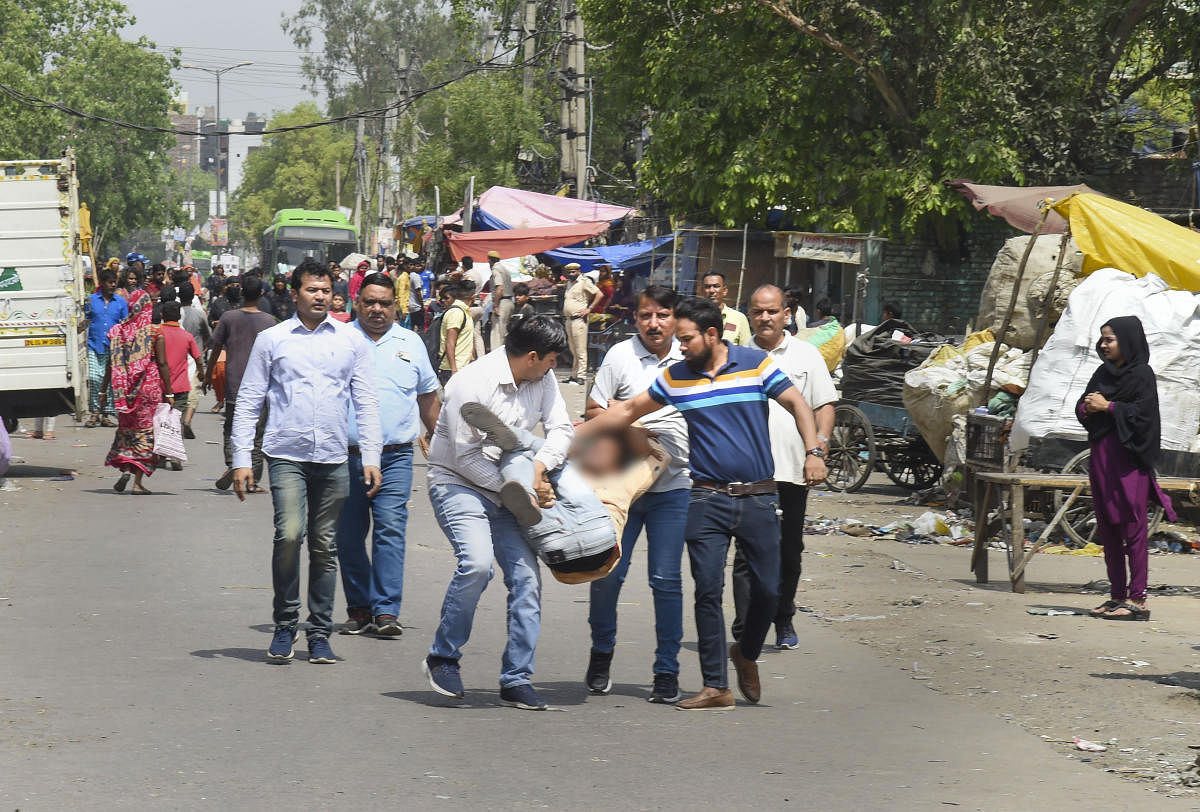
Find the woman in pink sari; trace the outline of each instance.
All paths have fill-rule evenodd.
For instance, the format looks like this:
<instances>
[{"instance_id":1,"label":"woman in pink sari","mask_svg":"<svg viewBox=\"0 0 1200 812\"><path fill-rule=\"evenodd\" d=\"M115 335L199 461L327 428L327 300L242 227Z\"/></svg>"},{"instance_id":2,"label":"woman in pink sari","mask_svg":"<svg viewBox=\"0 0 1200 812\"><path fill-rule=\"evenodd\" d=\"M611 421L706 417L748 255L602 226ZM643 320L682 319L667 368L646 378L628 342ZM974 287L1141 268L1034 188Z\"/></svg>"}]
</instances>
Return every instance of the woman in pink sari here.
<instances>
[{"instance_id":1,"label":"woman in pink sari","mask_svg":"<svg viewBox=\"0 0 1200 812\"><path fill-rule=\"evenodd\" d=\"M143 476L152 475L156 462L153 426L156 407L165 399L173 402L173 395L165 390L164 381L171 380L162 335L151 323L153 303L147 291L138 289L131 292L129 299L130 316L111 328L108 334L111 349L106 383L110 383L118 418L118 424L113 443L104 463L123 472L113 487L119 493L126 489L130 476L134 477L133 494L142 495L151 493L142 484Z\"/></svg>"}]
</instances>

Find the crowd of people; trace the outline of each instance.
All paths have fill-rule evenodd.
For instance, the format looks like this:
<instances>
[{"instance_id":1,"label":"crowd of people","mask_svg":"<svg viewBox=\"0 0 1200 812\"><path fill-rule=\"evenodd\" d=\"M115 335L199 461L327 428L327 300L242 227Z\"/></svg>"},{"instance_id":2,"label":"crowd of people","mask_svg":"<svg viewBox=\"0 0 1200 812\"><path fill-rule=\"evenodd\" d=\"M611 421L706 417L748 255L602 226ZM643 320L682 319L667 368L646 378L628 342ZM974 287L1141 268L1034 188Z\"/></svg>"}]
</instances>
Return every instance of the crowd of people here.
<instances>
[{"instance_id":1,"label":"crowd of people","mask_svg":"<svg viewBox=\"0 0 1200 812\"><path fill-rule=\"evenodd\" d=\"M428 460L428 490L433 512L456 557L432 642L420 665L433 691L452 698L465 696L460 660L471 635L476 607L498 563L508 592L507 641L499 673L502 702L526 710L547 707L532 681L540 627L541 565L566 584L588 584L590 645L582 676L589 692L608 694L617 639L619 598L636 544L644 532L656 636L647 699L686 710L732 708L728 662L743 699L756 704L763 693L756 662L772 631L778 650L798 648L793 608L802 570L807 489L823 481L837 394L821 351L795 333L836 319L828 302L817 302L810 322L793 293L765 284L752 292L746 314L728 305L724 275L707 273L694 297L657 284L642 288L624 304L637 332L602 355L578 426L569 414L554 370L566 367L565 385L582 381L588 370L588 317L609 307L616 287L610 273L595 278L568 264L550 309L531 302L540 276L516 283L498 253L491 252L482 296L470 257L436 278L416 254L361 262L346 279L339 265L308 260L267 284L256 270L228 278L219 267L204 282L187 267L170 272L132 253L125 268L104 267L88 304L88 355L93 399L87 425L117 429L106 463L120 471L115 490L148 493L144 480L165 462L154 454L153 413L163 401L180 411L188 439L199 393L213 388L224 417L225 470L215 484L243 500L268 483L274 506L272 660L290 661L303 628L311 663L333 664L332 634L400 636L407 522L416 446ZM1145 403L1145 336L1119 319L1107 327L1098 349L1105 363L1078 411L1101 454L1092 479L1125 481L1148 468L1126 446L1152 460L1156 404ZM1143 555L1121 541L1145 530L1121 525L1122 516L1102 514L1114 596L1093 614L1120 619L1146 617ZM690 564L702 686L686 699L679 681L684 603L682 568L685 550ZM1110 498L1111 504L1159 499L1151 474ZM732 580L735 615L727 635L722 603L729 543L736 543ZM308 544L307 624L301 625L301 547ZM338 570L347 605L344 623L334 623Z\"/></svg>"}]
</instances>

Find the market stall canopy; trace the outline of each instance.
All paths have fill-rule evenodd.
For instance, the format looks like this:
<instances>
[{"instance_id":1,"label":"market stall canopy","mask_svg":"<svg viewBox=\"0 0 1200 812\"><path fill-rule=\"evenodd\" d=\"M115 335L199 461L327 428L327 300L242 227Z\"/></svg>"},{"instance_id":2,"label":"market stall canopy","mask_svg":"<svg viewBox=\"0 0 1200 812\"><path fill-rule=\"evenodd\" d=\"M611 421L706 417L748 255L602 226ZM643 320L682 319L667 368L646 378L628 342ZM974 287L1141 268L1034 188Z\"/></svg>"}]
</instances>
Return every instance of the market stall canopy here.
<instances>
[{"instance_id":1,"label":"market stall canopy","mask_svg":"<svg viewBox=\"0 0 1200 812\"><path fill-rule=\"evenodd\" d=\"M516 229L504 231L488 231L465 233L446 233L452 257L457 261L468 255L478 262L486 263L488 252L493 250L499 252L501 258L519 257L529 254L541 253L565 246L580 243L608 230L609 222L600 222L537 228Z\"/></svg>"},{"instance_id":2,"label":"market stall canopy","mask_svg":"<svg viewBox=\"0 0 1200 812\"><path fill-rule=\"evenodd\" d=\"M1082 270L1085 275L1102 268L1112 267L1140 277L1153 273L1164 280L1172 289L1200 293L1200 234L1145 210L1101 195L1084 193L1072 195L1052 205L1052 209L1069 220L1072 236L1084 256Z\"/></svg>"},{"instance_id":3,"label":"market stall canopy","mask_svg":"<svg viewBox=\"0 0 1200 812\"><path fill-rule=\"evenodd\" d=\"M577 262L585 272L590 271L600 264L609 264L614 269L628 273L649 274L652 263L656 264L670 256L669 251L652 257L652 250L674 239L674 233L663 236L631 243L580 248L564 248L541 252L561 265Z\"/></svg>"},{"instance_id":4,"label":"market stall canopy","mask_svg":"<svg viewBox=\"0 0 1200 812\"><path fill-rule=\"evenodd\" d=\"M1014 227L1027 233L1033 232L1041 218L1040 204L1048 198L1054 200L1062 200L1073 194L1079 193L1098 194L1085 184L1071 186L1017 187L981 185L960 178L959 180L945 181L946 186L959 192L978 210L986 210L991 215L1001 217ZM1057 214L1051 212L1041 233L1062 233L1066 227L1066 221Z\"/></svg>"},{"instance_id":5,"label":"market stall canopy","mask_svg":"<svg viewBox=\"0 0 1200 812\"><path fill-rule=\"evenodd\" d=\"M603 222L607 225L636 212L632 208L533 192L494 185L479 196L478 210L486 214L488 223L482 226L497 229L527 229ZM461 210L443 219L443 225L456 225L462 222ZM473 227L477 216L473 215Z\"/></svg>"}]
</instances>

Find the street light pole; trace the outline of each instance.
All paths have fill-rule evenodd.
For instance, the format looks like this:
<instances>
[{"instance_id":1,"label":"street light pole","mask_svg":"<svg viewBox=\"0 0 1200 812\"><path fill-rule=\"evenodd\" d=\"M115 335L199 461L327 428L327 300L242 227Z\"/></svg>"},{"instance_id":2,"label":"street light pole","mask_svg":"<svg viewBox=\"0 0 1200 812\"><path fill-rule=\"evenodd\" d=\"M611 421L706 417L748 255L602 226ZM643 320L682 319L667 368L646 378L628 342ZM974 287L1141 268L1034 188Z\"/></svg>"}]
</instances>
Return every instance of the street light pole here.
<instances>
[{"instance_id":1,"label":"street light pole","mask_svg":"<svg viewBox=\"0 0 1200 812\"><path fill-rule=\"evenodd\" d=\"M217 216L227 216L228 172L228 161L226 161L224 173L222 170L221 158L220 103L220 85L222 75L237 68L252 65L252 61L243 61L234 65L222 68L210 68L187 64L182 65L181 68L203 71L214 75L216 83L216 107L215 114L216 118L217 156L217 179L216 202ZM225 186L224 205L222 191L222 179L224 179ZM227 141L229 133L225 134Z\"/></svg>"}]
</instances>

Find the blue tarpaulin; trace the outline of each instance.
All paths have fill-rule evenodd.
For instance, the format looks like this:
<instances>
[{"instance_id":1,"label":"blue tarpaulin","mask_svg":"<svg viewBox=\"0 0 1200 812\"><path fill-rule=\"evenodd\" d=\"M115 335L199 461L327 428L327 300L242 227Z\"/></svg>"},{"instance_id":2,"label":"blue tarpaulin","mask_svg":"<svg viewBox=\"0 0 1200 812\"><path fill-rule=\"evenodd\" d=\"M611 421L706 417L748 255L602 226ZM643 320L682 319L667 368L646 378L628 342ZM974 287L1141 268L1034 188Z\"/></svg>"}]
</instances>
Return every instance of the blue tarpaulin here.
<instances>
[{"instance_id":1,"label":"blue tarpaulin","mask_svg":"<svg viewBox=\"0 0 1200 812\"><path fill-rule=\"evenodd\" d=\"M419 228L427 225L432 228L436 226L438 217L431 215L425 215L423 216L415 216L403 221L402 226L406 228Z\"/></svg>"},{"instance_id":2,"label":"blue tarpaulin","mask_svg":"<svg viewBox=\"0 0 1200 812\"><path fill-rule=\"evenodd\" d=\"M590 248L563 248L545 252L544 255L563 265L573 262L578 262L584 272L593 270L597 265L607 263L615 269L629 273L648 274L651 269L651 249L669 242L674 238L673 233L655 238L632 243L602 246ZM654 256L654 265L667 257L670 253L662 253Z\"/></svg>"}]
</instances>

